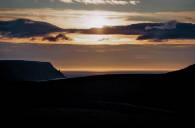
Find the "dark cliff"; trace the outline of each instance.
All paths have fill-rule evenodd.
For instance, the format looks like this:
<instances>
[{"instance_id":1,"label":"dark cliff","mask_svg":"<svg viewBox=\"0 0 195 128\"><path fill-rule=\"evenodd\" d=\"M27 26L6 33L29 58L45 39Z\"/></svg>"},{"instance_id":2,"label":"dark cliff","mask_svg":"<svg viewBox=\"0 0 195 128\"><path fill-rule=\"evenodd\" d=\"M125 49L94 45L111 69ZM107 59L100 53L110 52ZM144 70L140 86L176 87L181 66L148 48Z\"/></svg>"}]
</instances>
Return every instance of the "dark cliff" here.
<instances>
[{"instance_id":1,"label":"dark cliff","mask_svg":"<svg viewBox=\"0 0 195 128\"><path fill-rule=\"evenodd\" d=\"M0 77L2 80L6 80L23 81L40 81L56 79L61 79L65 78L63 74L55 69L50 63L46 62L31 61L13 60L0 60Z\"/></svg>"}]
</instances>

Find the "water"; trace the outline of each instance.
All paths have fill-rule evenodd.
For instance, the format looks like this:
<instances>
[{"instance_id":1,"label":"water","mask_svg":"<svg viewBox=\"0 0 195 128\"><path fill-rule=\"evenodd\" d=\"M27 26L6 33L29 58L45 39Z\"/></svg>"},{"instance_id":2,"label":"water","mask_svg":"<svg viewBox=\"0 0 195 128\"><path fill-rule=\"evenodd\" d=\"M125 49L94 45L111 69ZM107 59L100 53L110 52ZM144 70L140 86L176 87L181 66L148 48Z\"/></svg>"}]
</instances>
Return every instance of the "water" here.
<instances>
[{"instance_id":1,"label":"water","mask_svg":"<svg viewBox=\"0 0 195 128\"><path fill-rule=\"evenodd\" d=\"M167 73L164 71L115 71L101 72L85 71L63 71L62 73L68 78L84 77L87 76L99 75L112 74L158 74Z\"/></svg>"}]
</instances>

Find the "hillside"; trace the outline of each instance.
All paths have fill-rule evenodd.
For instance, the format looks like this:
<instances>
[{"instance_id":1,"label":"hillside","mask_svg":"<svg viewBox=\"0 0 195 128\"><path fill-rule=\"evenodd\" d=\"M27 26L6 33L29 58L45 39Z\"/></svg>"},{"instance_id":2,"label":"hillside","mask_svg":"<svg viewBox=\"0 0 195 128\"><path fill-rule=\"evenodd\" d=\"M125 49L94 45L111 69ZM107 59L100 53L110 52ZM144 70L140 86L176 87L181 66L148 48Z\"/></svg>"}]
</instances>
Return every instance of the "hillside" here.
<instances>
[{"instance_id":1,"label":"hillside","mask_svg":"<svg viewBox=\"0 0 195 128\"><path fill-rule=\"evenodd\" d=\"M1 86L6 87L4 92L6 95L5 99L7 107L6 115L9 119L32 120L41 120L62 121L65 126L72 121L74 126L74 124L95 122L99 124L105 121L107 122L111 122L109 126L115 126L115 124L121 124L127 123L132 127L163 127L178 126L183 122L185 125L190 124L192 113L194 107L193 103L194 99L194 89L193 87L194 83L193 76L180 78L176 75L172 75L168 74L133 74L103 75L60 80L40 82L11 82L7 81ZM194 72L193 67L195 66L190 66L190 68L185 68L190 70L190 72ZM178 74L182 74L183 70L175 72Z\"/></svg>"}]
</instances>

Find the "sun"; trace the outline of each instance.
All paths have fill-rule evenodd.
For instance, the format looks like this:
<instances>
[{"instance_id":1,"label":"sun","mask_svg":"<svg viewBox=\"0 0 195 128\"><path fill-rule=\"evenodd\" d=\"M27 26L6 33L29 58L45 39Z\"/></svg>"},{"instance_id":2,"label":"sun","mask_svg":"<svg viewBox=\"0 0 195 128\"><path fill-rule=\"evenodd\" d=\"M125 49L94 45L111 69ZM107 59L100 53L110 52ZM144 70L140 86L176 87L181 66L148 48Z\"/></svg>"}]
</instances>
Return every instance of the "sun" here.
<instances>
[{"instance_id":1,"label":"sun","mask_svg":"<svg viewBox=\"0 0 195 128\"><path fill-rule=\"evenodd\" d=\"M93 16L89 17L89 18L87 22L87 26L90 28L101 28L105 26L109 25L109 23L107 19L105 17L101 16Z\"/></svg>"}]
</instances>

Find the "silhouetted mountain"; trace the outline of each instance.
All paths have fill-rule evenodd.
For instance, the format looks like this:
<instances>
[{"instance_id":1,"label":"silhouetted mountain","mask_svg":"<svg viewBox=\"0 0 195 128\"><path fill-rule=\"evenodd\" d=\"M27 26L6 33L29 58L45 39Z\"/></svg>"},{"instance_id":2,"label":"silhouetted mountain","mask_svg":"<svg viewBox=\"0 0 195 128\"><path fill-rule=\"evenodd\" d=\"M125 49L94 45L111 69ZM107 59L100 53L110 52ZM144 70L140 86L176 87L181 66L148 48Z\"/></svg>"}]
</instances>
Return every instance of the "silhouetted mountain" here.
<instances>
[{"instance_id":1,"label":"silhouetted mountain","mask_svg":"<svg viewBox=\"0 0 195 128\"><path fill-rule=\"evenodd\" d=\"M5 35L3 36L14 37L25 37L42 36L51 33L56 32L60 32L64 30L56 26L45 22L35 21L27 19L16 19L18 20L8 21L0 21L0 34Z\"/></svg>"},{"instance_id":2,"label":"silhouetted mountain","mask_svg":"<svg viewBox=\"0 0 195 128\"><path fill-rule=\"evenodd\" d=\"M184 70L187 77L179 77L184 75L170 75L173 73L159 74L127 74L105 75L100 75L87 77L75 78L60 80L40 82L24 82L22 81L14 82L5 81L1 86L3 89L6 97L4 98L6 107L5 115L10 120L22 119L23 120L42 120L63 121L64 126L73 121L72 125L82 122L88 123L93 122L100 124L102 121L111 122L109 126L115 126L115 124L122 124L127 123L132 127L153 127L157 128L174 127L179 126L181 122L188 126L193 119L194 101L195 94L194 91L194 75L188 72L194 72L194 66L191 66L183 70L176 72L176 74L183 74Z\"/></svg>"},{"instance_id":3,"label":"silhouetted mountain","mask_svg":"<svg viewBox=\"0 0 195 128\"><path fill-rule=\"evenodd\" d=\"M193 75L194 74L195 76L195 64L194 64L192 65L191 65L183 69L176 71L168 73L168 74L181 75Z\"/></svg>"},{"instance_id":4,"label":"silhouetted mountain","mask_svg":"<svg viewBox=\"0 0 195 128\"><path fill-rule=\"evenodd\" d=\"M64 78L63 74L55 69L50 63L46 62L29 61L9 60L0 60L0 79L5 80L25 81L40 81L45 80L60 79Z\"/></svg>"}]
</instances>

